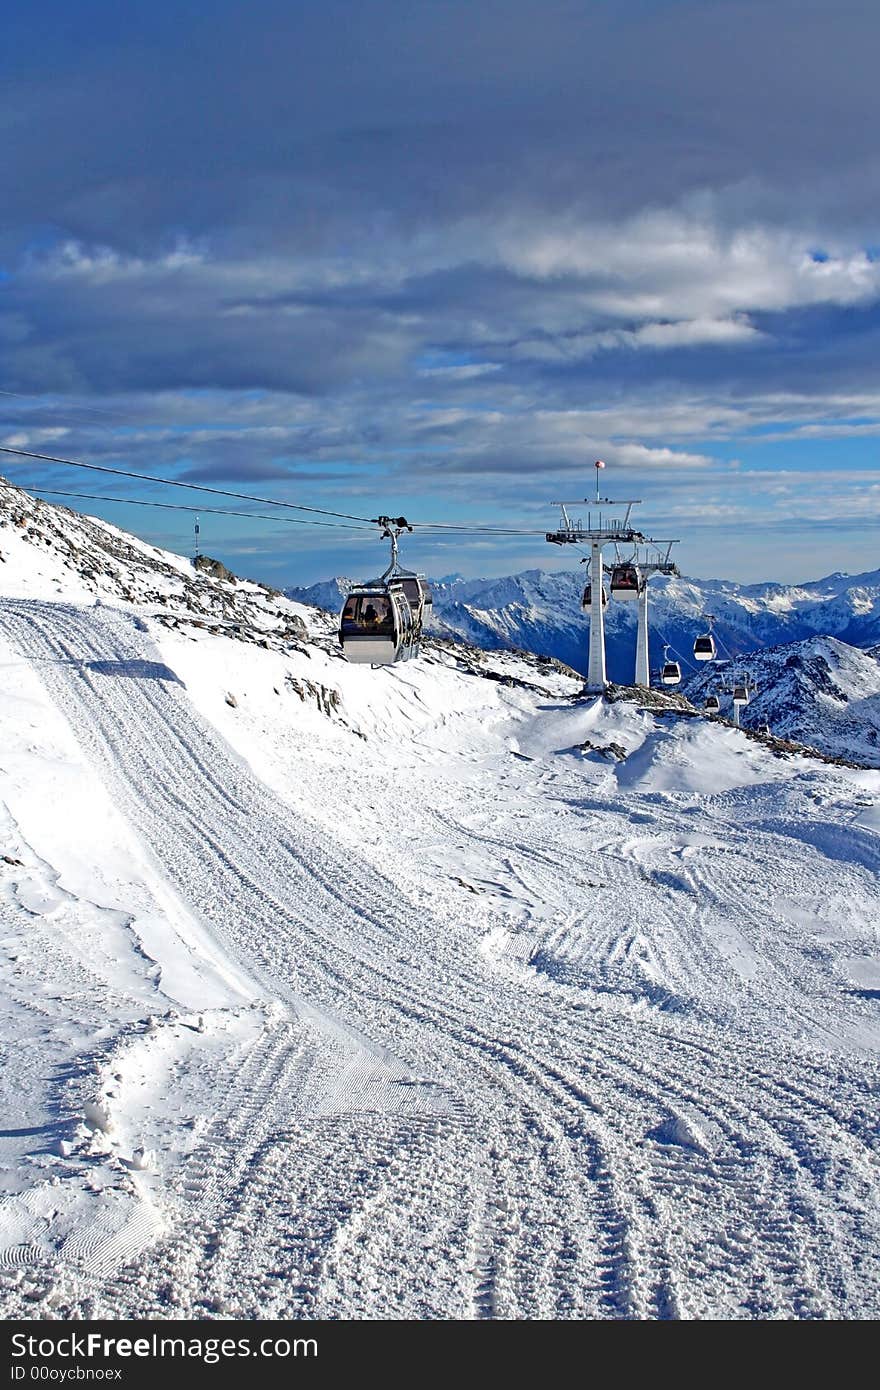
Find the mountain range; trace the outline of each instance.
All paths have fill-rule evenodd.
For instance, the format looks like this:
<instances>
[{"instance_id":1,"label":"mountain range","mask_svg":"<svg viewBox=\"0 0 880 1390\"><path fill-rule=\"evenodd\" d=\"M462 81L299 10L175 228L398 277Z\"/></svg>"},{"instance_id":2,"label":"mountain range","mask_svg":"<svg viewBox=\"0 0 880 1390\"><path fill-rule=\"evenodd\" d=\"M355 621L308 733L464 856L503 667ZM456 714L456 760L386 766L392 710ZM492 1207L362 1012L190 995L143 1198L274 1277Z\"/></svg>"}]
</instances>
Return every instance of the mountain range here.
<instances>
[{"instance_id":1,"label":"mountain range","mask_svg":"<svg viewBox=\"0 0 880 1390\"><path fill-rule=\"evenodd\" d=\"M680 690L701 708L709 691L718 692L724 715L732 713L728 689L735 673L745 669L757 687L740 720L747 729L768 726L772 733L869 766L880 766L880 631L880 571L856 576L834 575L802 585L738 585L732 582L657 577L651 581L654 668L662 659L661 633L679 654L684 678ZM106 523L36 499L0 479L0 568L7 593L61 591L78 601L120 601L152 604L165 628L197 628L278 650L304 645L303 604L334 613L352 581L340 579L289 592L286 600L269 586L231 577L220 563L204 557L197 563L160 550ZM488 674L487 655L546 655L582 672L589 624L580 612L580 573L531 571L495 580L469 580L453 574L433 584L434 612L425 652L453 641L463 665ZM606 610L609 675L622 683L631 682L635 619L630 606L610 601ZM720 659L707 668L692 661L693 636L705 628L705 612L713 612ZM329 647L335 646L334 619L314 614L312 628ZM529 678L534 665L496 670L501 679ZM25 546L9 543L16 535Z\"/></svg>"},{"instance_id":2,"label":"mountain range","mask_svg":"<svg viewBox=\"0 0 880 1390\"><path fill-rule=\"evenodd\" d=\"M755 729L768 727L774 735L818 748L828 754L844 757L878 768L880 761L880 648L863 650L829 636L815 636L753 652L744 661L708 663L703 670L682 684L683 693L700 707L710 693L718 695L722 714L732 714L730 693L734 679L745 676L750 687L748 704L741 709L741 725Z\"/></svg>"},{"instance_id":3,"label":"mountain range","mask_svg":"<svg viewBox=\"0 0 880 1390\"><path fill-rule=\"evenodd\" d=\"M839 573L793 586L774 582L746 585L727 580L656 576L650 582L649 624L652 668L658 669L667 643L686 671L696 668L691 658L694 637L706 629L708 615L713 614L720 655L734 658L756 650L819 635L832 636L854 647L867 648L880 644L880 570L852 576ZM530 570L502 578L470 580L455 575L432 584L434 599L432 631L461 638L485 649L517 648L554 657L585 675L589 625L580 605L584 582L584 570ZM631 683L634 674L635 606L611 601L606 608L606 648L609 679ZM335 612L352 581L338 577L307 587L287 589L288 597Z\"/></svg>"},{"instance_id":4,"label":"mountain range","mask_svg":"<svg viewBox=\"0 0 880 1390\"><path fill-rule=\"evenodd\" d=\"M773 734L875 767L880 765L880 570L853 576L837 573L798 585L771 583L741 585L731 581L657 576L650 581L651 670L658 671L667 645L683 671L682 691L700 707L709 693L718 693L723 714L731 715L730 685L736 672L746 671L756 687L740 716L744 728L769 727ZM466 579L456 574L432 583L434 602L431 632L491 650L516 649L552 656L584 675L590 622L580 609L583 572L530 570L516 575L493 579ZM609 601L606 610L606 647L609 678L626 685L634 679L635 605ZM290 598L334 612L353 581L341 578L286 592ZM719 660L706 666L693 660L693 638L706 630L711 613Z\"/></svg>"}]
</instances>

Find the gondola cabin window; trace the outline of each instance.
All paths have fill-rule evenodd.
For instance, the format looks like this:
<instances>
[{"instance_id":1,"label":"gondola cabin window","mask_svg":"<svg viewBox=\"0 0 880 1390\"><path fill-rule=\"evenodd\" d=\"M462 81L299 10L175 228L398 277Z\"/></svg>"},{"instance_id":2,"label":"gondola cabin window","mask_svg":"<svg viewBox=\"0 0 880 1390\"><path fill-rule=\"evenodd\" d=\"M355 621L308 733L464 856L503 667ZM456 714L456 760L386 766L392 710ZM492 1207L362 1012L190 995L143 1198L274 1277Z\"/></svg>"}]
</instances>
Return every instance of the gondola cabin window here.
<instances>
[{"instance_id":1,"label":"gondola cabin window","mask_svg":"<svg viewBox=\"0 0 880 1390\"><path fill-rule=\"evenodd\" d=\"M345 603L342 618L342 635L372 634L393 636L393 616L389 599L377 595L351 596Z\"/></svg>"}]
</instances>

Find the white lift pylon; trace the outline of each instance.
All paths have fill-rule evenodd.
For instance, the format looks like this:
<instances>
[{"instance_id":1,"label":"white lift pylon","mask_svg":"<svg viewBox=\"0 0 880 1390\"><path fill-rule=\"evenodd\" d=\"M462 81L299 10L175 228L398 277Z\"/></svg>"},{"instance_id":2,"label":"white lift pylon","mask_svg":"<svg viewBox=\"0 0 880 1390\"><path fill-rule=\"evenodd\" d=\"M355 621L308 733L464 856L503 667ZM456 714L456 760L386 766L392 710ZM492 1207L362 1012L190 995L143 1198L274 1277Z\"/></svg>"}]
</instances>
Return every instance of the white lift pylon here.
<instances>
[{"instance_id":1,"label":"white lift pylon","mask_svg":"<svg viewBox=\"0 0 880 1390\"><path fill-rule=\"evenodd\" d=\"M650 686L648 612L648 601L649 579L654 574L679 575L678 566L671 560L671 548L677 541L652 542L658 546L666 545L666 553L662 557L658 549L656 560L635 560L644 582L639 592L637 619L636 656L635 667L635 684L646 688Z\"/></svg>"},{"instance_id":2,"label":"white lift pylon","mask_svg":"<svg viewBox=\"0 0 880 1390\"><path fill-rule=\"evenodd\" d=\"M574 502L556 502L562 513L557 531L545 533L547 542L559 545L590 545L590 631L586 689L593 694L603 692L607 684L603 601L604 576L603 549L609 544L632 547L636 557L640 546L657 548L657 559L640 561L633 560L645 580L639 591L637 621L636 662L636 684L649 685L647 594L647 578L654 573L678 574L678 570L670 558L671 546L677 542L655 541L636 529L631 522L632 508L640 503L637 499L619 501L599 496L599 468L606 466L597 461L597 494L594 503L585 498ZM589 506L585 522L583 516L575 518L568 509ZM608 509L626 508L621 520Z\"/></svg>"},{"instance_id":3,"label":"white lift pylon","mask_svg":"<svg viewBox=\"0 0 880 1390\"><path fill-rule=\"evenodd\" d=\"M587 688L590 692L601 693L607 685L602 594L604 575L602 553L604 546L611 544L636 546L647 543L647 538L631 525L631 512L638 500L618 501L598 498L598 474L597 470L597 497L594 504L587 499L571 502L557 502L561 512L560 524L556 531L546 533L546 541L559 545L574 544L590 546L590 580L591 584L590 625ZM591 508L586 517L586 526L582 516L574 519L568 508L584 505ZM607 510L621 507L626 509L622 521Z\"/></svg>"}]
</instances>

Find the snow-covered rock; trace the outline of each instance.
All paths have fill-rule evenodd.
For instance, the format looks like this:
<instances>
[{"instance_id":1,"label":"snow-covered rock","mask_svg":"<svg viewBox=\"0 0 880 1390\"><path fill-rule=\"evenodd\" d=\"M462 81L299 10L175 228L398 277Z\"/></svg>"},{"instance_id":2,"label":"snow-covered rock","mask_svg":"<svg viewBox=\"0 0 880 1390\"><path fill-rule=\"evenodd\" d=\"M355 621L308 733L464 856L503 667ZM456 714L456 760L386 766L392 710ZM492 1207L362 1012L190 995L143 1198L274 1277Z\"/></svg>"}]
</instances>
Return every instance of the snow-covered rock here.
<instances>
[{"instance_id":1,"label":"snow-covered rock","mask_svg":"<svg viewBox=\"0 0 880 1390\"><path fill-rule=\"evenodd\" d=\"M823 752L880 768L880 663L876 650L863 651L831 636L818 636L754 652L737 662L715 662L685 683L684 691L697 704L702 705L709 693L718 693L722 715L731 713L730 689L737 674L746 674L756 687L740 716L743 726L756 729L768 726L773 734L818 748Z\"/></svg>"}]
</instances>

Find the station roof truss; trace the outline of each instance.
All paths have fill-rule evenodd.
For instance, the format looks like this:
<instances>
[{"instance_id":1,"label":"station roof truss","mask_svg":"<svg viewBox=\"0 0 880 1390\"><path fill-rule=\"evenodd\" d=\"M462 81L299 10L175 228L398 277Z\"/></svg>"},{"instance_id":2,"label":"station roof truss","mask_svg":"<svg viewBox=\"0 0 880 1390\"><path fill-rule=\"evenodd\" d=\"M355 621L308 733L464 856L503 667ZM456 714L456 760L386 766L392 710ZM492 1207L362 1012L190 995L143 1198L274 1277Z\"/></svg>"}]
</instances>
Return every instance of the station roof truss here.
<instances>
[{"instance_id":1,"label":"station roof truss","mask_svg":"<svg viewBox=\"0 0 880 1390\"><path fill-rule=\"evenodd\" d=\"M571 502L553 503L561 509L560 524L555 532L546 532L546 542L557 544L609 543L614 542L633 545L649 543L648 538L630 524L632 507L639 504L639 499L616 501L607 498L591 504L587 498ZM603 515L603 507L626 507L623 519ZM583 516L573 517L568 508L585 506L591 507L586 516L586 526Z\"/></svg>"}]
</instances>

